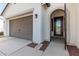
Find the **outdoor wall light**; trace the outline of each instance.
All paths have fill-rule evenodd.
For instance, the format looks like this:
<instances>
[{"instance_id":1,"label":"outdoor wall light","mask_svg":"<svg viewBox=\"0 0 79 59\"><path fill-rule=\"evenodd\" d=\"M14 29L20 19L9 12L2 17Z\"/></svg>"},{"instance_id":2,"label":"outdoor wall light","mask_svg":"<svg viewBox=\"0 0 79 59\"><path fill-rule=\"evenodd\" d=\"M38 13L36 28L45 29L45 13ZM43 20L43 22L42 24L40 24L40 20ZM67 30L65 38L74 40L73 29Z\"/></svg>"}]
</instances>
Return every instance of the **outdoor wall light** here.
<instances>
[{"instance_id":1,"label":"outdoor wall light","mask_svg":"<svg viewBox=\"0 0 79 59\"><path fill-rule=\"evenodd\" d=\"M46 5L46 7L50 7L50 3L41 3L41 5L45 7Z\"/></svg>"},{"instance_id":2,"label":"outdoor wall light","mask_svg":"<svg viewBox=\"0 0 79 59\"><path fill-rule=\"evenodd\" d=\"M35 14L35 18L38 18L38 16L39 15Z\"/></svg>"},{"instance_id":3,"label":"outdoor wall light","mask_svg":"<svg viewBox=\"0 0 79 59\"><path fill-rule=\"evenodd\" d=\"M50 7L50 3L46 3L46 6L49 7Z\"/></svg>"}]
</instances>

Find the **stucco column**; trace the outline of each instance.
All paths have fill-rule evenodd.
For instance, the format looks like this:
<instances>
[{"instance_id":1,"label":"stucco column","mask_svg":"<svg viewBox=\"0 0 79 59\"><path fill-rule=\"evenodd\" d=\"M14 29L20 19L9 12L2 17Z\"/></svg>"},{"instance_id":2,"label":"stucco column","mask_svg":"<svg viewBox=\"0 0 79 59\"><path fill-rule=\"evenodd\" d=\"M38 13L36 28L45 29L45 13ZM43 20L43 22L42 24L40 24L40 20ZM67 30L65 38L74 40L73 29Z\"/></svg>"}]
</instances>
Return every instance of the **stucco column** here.
<instances>
[{"instance_id":1,"label":"stucco column","mask_svg":"<svg viewBox=\"0 0 79 59\"><path fill-rule=\"evenodd\" d=\"M76 35L77 39L76 40L76 45L78 49L79 47L79 4L76 4L76 12L75 10L76 14L75 17L76 15L76 20L75 18L76 22Z\"/></svg>"},{"instance_id":2,"label":"stucco column","mask_svg":"<svg viewBox=\"0 0 79 59\"><path fill-rule=\"evenodd\" d=\"M42 37L42 14L41 5L38 5L38 6L34 8L33 17L33 42L36 43L40 44L43 40ZM35 15L36 15L36 16L35 17Z\"/></svg>"}]
</instances>

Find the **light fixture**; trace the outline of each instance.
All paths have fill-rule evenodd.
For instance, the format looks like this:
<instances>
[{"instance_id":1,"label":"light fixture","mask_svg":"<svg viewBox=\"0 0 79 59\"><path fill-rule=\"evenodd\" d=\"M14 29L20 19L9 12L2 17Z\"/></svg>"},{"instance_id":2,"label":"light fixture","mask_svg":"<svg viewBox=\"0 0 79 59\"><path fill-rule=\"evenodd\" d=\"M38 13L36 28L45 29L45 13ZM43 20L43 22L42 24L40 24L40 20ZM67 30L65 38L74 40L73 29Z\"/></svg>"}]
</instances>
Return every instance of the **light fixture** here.
<instances>
[{"instance_id":1,"label":"light fixture","mask_svg":"<svg viewBox=\"0 0 79 59\"><path fill-rule=\"evenodd\" d=\"M39 15L35 14L35 18L38 18L38 16Z\"/></svg>"},{"instance_id":2,"label":"light fixture","mask_svg":"<svg viewBox=\"0 0 79 59\"><path fill-rule=\"evenodd\" d=\"M50 3L41 3L42 6L46 7L50 7Z\"/></svg>"},{"instance_id":3,"label":"light fixture","mask_svg":"<svg viewBox=\"0 0 79 59\"><path fill-rule=\"evenodd\" d=\"M49 7L50 7L50 3L46 3L46 6Z\"/></svg>"}]
</instances>

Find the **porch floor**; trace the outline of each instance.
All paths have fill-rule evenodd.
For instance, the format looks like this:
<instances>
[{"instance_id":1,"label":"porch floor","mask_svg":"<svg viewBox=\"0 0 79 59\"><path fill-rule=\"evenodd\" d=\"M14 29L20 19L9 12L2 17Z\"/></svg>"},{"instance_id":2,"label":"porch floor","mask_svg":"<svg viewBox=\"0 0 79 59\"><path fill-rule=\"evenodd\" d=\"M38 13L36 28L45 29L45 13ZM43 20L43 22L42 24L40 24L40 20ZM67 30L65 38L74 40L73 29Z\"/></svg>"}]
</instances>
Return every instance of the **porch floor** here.
<instances>
[{"instance_id":1,"label":"porch floor","mask_svg":"<svg viewBox=\"0 0 79 59\"><path fill-rule=\"evenodd\" d=\"M63 43L59 41L51 41L49 45L48 46L45 51L41 51L40 48L42 45L43 44L36 45L36 47L34 48L27 46L28 44L33 43L31 41L17 38L13 37L4 37L0 38L0 56L68 56L69 55L68 50L65 50L64 47L64 43Z\"/></svg>"}]
</instances>

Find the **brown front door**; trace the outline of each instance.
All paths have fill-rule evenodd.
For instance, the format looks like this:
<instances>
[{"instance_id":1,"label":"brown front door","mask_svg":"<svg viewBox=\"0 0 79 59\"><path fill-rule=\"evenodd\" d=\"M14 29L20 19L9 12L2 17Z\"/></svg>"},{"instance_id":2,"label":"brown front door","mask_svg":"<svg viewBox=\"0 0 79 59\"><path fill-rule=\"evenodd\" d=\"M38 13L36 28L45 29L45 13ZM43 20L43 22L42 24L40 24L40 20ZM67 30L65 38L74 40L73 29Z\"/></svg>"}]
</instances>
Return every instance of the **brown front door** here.
<instances>
[{"instance_id":1,"label":"brown front door","mask_svg":"<svg viewBox=\"0 0 79 59\"><path fill-rule=\"evenodd\" d=\"M54 17L54 36L63 36L63 16L61 17Z\"/></svg>"}]
</instances>

